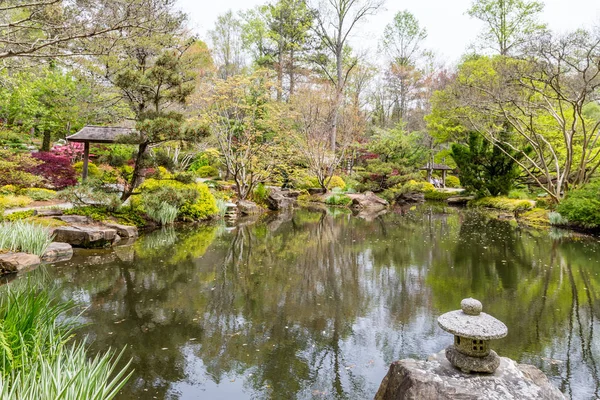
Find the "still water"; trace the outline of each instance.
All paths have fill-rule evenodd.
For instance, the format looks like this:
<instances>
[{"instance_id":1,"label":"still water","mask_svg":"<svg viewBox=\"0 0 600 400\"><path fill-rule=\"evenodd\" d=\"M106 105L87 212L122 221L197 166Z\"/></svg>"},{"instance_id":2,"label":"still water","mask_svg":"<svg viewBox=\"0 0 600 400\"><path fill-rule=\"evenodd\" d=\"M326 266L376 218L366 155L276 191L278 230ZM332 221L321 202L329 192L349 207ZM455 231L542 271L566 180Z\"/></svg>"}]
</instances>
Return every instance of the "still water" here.
<instances>
[{"instance_id":1,"label":"still water","mask_svg":"<svg viewBox=\"0 0 600 400\"><path fill-rule=\"evenodd\" d=\"M93 352L127 347L125 355L133 360L134 375L118 399L372 399L391 361L409 357L425 358L452 343L452 337L437 327L436 318L444 312L459 308L460 299L471 296L483 301L484 310L507 323L509 336L492 344L499 354L539 366L570 399L592 399L600 395L600 323L600 244L598 239L563 232L530 230L471 211L425 205L409 211L391 213L368 221L337 210L321 211L298 210L292 214L273 215L231 229L219 225L157 231L140 238L134 245L100 252L79 252L72 261L47 267L46 272L59 287L64 299L73 299L87 309L81 317L87 324L79 333L88 336Z\"/></svg>"}]
</instances>

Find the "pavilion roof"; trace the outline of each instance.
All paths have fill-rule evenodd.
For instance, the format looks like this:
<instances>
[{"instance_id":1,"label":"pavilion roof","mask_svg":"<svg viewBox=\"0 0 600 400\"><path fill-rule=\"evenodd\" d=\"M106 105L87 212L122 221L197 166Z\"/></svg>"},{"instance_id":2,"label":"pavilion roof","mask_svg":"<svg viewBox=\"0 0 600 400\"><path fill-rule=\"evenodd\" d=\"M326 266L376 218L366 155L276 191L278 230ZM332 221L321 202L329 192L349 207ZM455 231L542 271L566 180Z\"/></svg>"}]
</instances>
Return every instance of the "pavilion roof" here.
<instances>
[{"instance_id":1,"label":"pavilion roof","mask_svg":"<svg viewBox=\"0 0 600 400\"><path fill-rule=\"evenodd\" d=\"M92 143L116 143L119 136L126 136L135 132L133 128L97 126L89 125L82 128L79 132L67 137L67 141L85 143L85 142Z\"/></svg>"}]
</instances>

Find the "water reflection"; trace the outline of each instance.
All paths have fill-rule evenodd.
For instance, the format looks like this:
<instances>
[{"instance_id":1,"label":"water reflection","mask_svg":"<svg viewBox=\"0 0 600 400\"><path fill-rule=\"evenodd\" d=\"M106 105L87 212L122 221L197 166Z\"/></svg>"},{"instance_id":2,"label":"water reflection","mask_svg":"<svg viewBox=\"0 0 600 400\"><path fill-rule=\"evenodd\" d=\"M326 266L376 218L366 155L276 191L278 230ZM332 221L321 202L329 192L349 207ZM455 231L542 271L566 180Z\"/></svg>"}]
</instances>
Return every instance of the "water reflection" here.
<instances>
[{"instance_id":1,"label":"water reflection","mask_svg":"<svg viewBox=\"0 0 600 400\"><path fill-rule=\"evenodd\" d=\"M74 298L88 309L82 315L88 324L81 332L92 339L94 351L128 346L127 355L133 358L134 376L118 398L191 398L230 399L249 398L306 399L310 398L357 399L372 398L391 361L407 357L422 358L445 347L453 339L438 328L435 317L458 306L462 297L471 296L481 299L487 311L508 324L509 336L496 344L499 353L541 367L568 396L579 399L599 396L598 345L599 278L598 241L592 238L528 230L477 213L425 206L411 211L380 216L369 221L338 212L298 210L294 213L271 216L254 223L244 223L232 230L217 226L161 230L141 238L134 245L104 252L79 253L72 261L49 268L47 273L61 287L64 298Z\"/></svg>"}]
</instances>

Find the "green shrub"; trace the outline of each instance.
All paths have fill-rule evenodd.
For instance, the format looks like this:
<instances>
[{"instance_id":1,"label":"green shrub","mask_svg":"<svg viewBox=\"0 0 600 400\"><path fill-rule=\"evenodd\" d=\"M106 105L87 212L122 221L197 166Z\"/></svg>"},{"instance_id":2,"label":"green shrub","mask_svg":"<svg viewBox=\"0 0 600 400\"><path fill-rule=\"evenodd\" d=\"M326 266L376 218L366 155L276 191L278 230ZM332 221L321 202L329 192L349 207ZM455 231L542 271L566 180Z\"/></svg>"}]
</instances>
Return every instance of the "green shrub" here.
<instances>
[{"instance_id":1,"label":"green shrub","mask_svg":"<svg viewBox=\"0 0 600 400\"><path fill-rule=\"evenodd\" d=\"M57 197L57 193L52 190L41 188L29 188L20 192L28 197L29 197L35 201L47 201L55 199Z\"/></svg>"},{"instance_id":2,"label":"green shrub","mask_svg":"<svg viewBox=\"0 0 600 400\"><path fill-rule=\"evenodd\" d=\"M451 197L455 196L457 194L449 192L445 192L434 190L436 191L428 191L424 193L425 200L434 201L444 201Z\"/></svg>"},{"instance_id":3,"label":"green shrub","mask_svg":"<svg viewBox=\"0 0 600 400\"><path fill-rule=\"evenodd\" d=\"M5 195L0 197L0 208L7 209L12 208L16 208L25 207L32 203L32 199L26 196Z\"/></svg>"},{"instance_id":4,"label":"green shrub","mask_svg":"<svg viewBox=\"0 0 600 400\"><path fill-rule=\"evenodd\" d=\"M113 188L104 184L102 181L95 179L88 179L86 182L78 186L65 189L59 193L59 197L66 201L70 202L79 207L90 205L105 207L111 210L115 210L121 206L122 202L119 193Z\"/></svg>"},{"instance_id":5,"label":"green shrub","mask_svg":"<svg viewBox=\"0 0 600 400\"><path fill-rule=\"evenodd\" d=\"M37 224L21 221L14 222L4 222L0 224L0 249L4 249L17 252L19 251L37 255L41 257L50 243L52 242L52 237L48 228Z\"/></svg>"},{"instance_id":6,"label":"green shrub","mask_svg":"<svg viewBox=\"0 0 600 400\"><path fill-rule=\"evenodd\" d=\"M341 176L333 175L327 184L327 189L331 190L335 188L338 188L343 190L346 188L346 184Z\"/></svg>"},{"instance_id":7,"label":"green shrub","mask_svg":"<svg viewBox=\"0 0 600 400\"><path fill-rule=\"evenodd\" d=\"M174 175L174 179L179 182L186 184L190 184L194 182L195 182L195 178L193 174L192 173L184 172L180 172Z\"/></svg>"},{"instance_id":8,"label":"green shrub","mask_svg":"<svg viewBox=\"0 0 600 400\"><path fill-rule=\"evenodd\" d=\"M596 228L600 227L600 180L596 180L578 189L572 190L558 205L556 210L571 223L587 228Z\"/></svg>"},{"instance_id":9,"label":"green shrub","mask_svg":"<svg viewBox=\"0 0 600 400\"><path fill-rule=\"evenodd\" d=\"M402 193L417 192L422 193L435 191L434 185L428 182L411 180L402 186Z\"/></svg>"},{"instance_id":10,"label":"green shrub","mask_svg":"<svg viewBox=\"0 0 600 400\"><path fill-rule=\"evenodd\" d=\"M102 176L102 171L93 163L92 162L88 162L88 177L93 178L101 178ZM79 161L73 165L73 167L79 176L81 176L83 168L83 161Z\"/></svg>"},{"instance_id":11,"label":"green shrub","mask_svg":"<svg viewBox=\"0 0 600 400\"><path fill-rule=\"evenodd\" d=\"M529 194L522 190L512 190L508 193L507 197L511 199L523 199L521 200L529 199Z\"/></svg>"},{"instance_id":12,"label":"green shrub","mask_svg":"<svg viewBox=\"0 0 600 400\"><path fill-rule=\"evenodd\" d=\"M326 204L334 206L346 206L346 207L352 204L352 199L347 196L343 194L334 194L330 196L325 200Z\"/></svg>"},{"instance_id":13,"label":"green shrub","mask_svg":"<svg viewBox=\"0 0 600 400\"><path fill-rule=\"evenodd\" d=\"M4 216L4 221L14 222L15 221L23 220L30 217L34 216L35 212L34 210L28 210L26 211L21 211L15 212L5 215Z\"/></svg>"},{"instance_id":14,"label":"green shrub","mask_svg":"<svg viewBox=\"0 0 600 400\"><path fill-rule=\"evenodd\" d=\"M142 227L146 226L147 222L144 217L145 213L143 210L137 207L127 206L123 206L115 210L109 210L108 208L100 206L82 206L78 207L74 207L70 209L66 209L62 212L66 215L82 215L92 219L92 220L100 222L105 221L112 217L120 224Z\"/></svg>"},{"instance_id":15,"label":"green shrub","mask_svg":"<svg viewBox=\"0 0 600 400\"><path fill-rule=\"evenodd\" d=\"M202 178L209 178L216 177L220 174L219 173L218 169L212 166L207 165L205 166L199 167L195 172L196 175Z\"/></svg>"},{"instance_id":16,"label":"green shrub","mask_svg":"<svg viewBox=\"0 0 600 400\"><path fill-rule=\"evenodd\" d=\"M548 213L548 218L550 222L551 225L560 226L564 226L568 225L569 222L567 218L563 217L559 212L552 212Z\"/></svg>"},{"instance_id":17,"label":"green shrub","mask_svg":"<svg viewBox=\"0 0 600 400\"><path fill-rule=\"evenodd\" d=\"M474 200L469 202L469 206L474 207L483 207L492 208L505 211L514 212L520 212L533 209L533 205L532 202L525 200L510 199L506 197L486 197Z\"/></svg>"},{"instance_id":18,"label":"green shrub","mask_svg":"<svg viewBox=\"0 0 600 400\"><path fill-rule=\"evenodd\" d=\"M451 188L460 188L461 186L461 184L459 178L455 176L451 175L450 175L446 177L446 187Z\"/></svg>"},{"instance_id":19,"label":"green shrub","mask_svg":"<svg viewBox=\"0 0 600 400\"><path fill-rule=\"evenodd\" d=\"M259 183L254 189L252 195L252 200L258 204L266 205L267 203L267 199L269 195L269 191L265 186L263 183Z\"/></svg>"},{"instance_id":20,"label":"green shrub","mask_svg":"<svg viewBox=\"0 0 600 400\"><path fill-rule=\"evenodd\" d=\"M174 180L163 180L147 179L138 189L142 195L142 200L140 204L145 207L144 202L150 202L154 204L165 201L179 209L179 218L186 221L194 221L207 219L217 214L218 211L215 198L210 191L207 185L200 183L185 184Z\"/></svg>"},{"instance_id":21,"label":"green shrub","mask_svg":"<svg viewBox=\"0 0 600 400\"><path fill-rule=\"evenodd\" d=\"M19 190L19 188L17 186L13 185L5 185L1 187L0 188L0 195L4 195L17 194L17 193Z\"/></svg>"}]
</instances>

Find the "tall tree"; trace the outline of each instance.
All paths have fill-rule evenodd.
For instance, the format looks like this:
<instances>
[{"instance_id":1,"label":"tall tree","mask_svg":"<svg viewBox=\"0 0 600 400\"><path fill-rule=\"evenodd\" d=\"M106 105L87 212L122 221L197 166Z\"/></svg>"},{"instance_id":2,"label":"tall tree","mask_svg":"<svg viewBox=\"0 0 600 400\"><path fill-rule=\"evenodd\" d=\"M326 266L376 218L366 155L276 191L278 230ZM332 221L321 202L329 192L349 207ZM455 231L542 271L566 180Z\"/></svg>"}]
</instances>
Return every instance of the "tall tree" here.
<instances>
[{"instance_id":1,"label":"tall tree","mask_svg":"<svg viewBox=\"0 0 600 400\"><path fill-rule=\"evenodd\" d=\"M278 90L278 100L282 100L284 89L284 78L287 78L287 90L289 97L293 95L296 85L296 79L300 62L307 50L313 18L313 14L305 0L279 0L275 3L257 7L245 14L244 37L245 45L251 49L256 64L260 67L274 68L277 74Z\"/></svg>"},{"instance_id":2,"label":"tall tree","mask_svg":"<svg viewBox=\"0 0 600 400\"><path fill-rule=\"evenodd\" d=\"M329 57L316 59L322 61L317 63L335 87L335 107L330 129L330 149L335 153L338 127L339 111L343 97L344 88L349 74L357 62L344 63L347 58L348 40L350 35L357 24L378 11L383 4L385 0L321 0L319 9L315 14L316 16L314 30L322 45L329 53ZM327 67L328 58L332 58L335 65L335 73L330 73Z\"/></svg>"},{"instance_id":3,"label":"tall tree","mask_svg":"<svg viewBox=\"0 0 600 400\"><path fill-rule=\"evenodd\" d=\"M219 78L226 79L242 72L245 63L244 59L242 37L242 27L241 22L231 10L219 16L215 24L215 28L208 33L212 43L213 57L218 69Z\"/></svg>"},{"instance_id":4,"label":"tall tree","mask_svg":"<svg viewBox=\"0 0 600 400\"><path fill-rule=\"evenodd\" d=\"M471 7L467 12L470 16L481 20L486 26L482 36L483 42L489 47L493 49L502 55L509 55L511 52L515 52L517 48L527 42L533 34L541 32L545 30L546 26L537 20L544 7L544 3L534 0L475 0Z\"/></svg>"},{"instance_id":5,"label":"tall tree","mask_svg":"<svg viewBox=\"0 0 600 400\"><path fill-rule=\"evenodd\" d=\"M406 10L397 13L394 17L393 22L387 25L384 30L382 41L382 47L394 64L405 66L414 66L417 58L421 56L422 50L421 46L427 37L427 33L426 29L421 27L416 17Z\"/></svg>"},{"instance_id":6,"label":"tall tree","mask_svg":"<svg viewBox=\"0 0 600 400\"><path fill-rule=\"evenodd\" d=\"M8 0L0 2L0 60L17 57L46 58L78 55L89 53L88 45L90 40L97 38L105 40L110 37L115 38L112 34L128 28L137 27L147 31L152 31L157 28L153 25L154 20L148 19L147 9L156 7L162 0L108 0L97 2L90 1L42 0L33 1L25 0Z\"/></svg>"}]
</instances>

